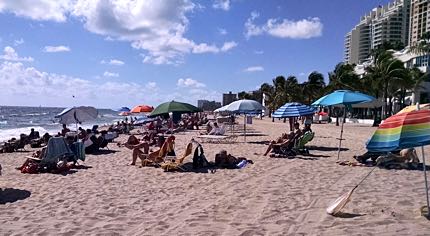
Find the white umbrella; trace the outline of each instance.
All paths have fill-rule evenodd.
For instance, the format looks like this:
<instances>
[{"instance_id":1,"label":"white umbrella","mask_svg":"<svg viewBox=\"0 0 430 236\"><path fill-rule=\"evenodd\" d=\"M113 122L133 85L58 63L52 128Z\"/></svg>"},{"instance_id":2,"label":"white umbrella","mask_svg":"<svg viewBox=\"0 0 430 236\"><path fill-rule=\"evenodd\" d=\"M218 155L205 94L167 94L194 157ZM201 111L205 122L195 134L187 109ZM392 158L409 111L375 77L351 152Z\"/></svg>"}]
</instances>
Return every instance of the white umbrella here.
<instances>
[{"instance_id":1,"label":"white umbrella","mask_svg":"<svg viewBox=\"0 0 430 236\"><path fill-rule=\"evenodd\" d=\"M57 115L56 114L55 118L60 118L59 123L64 124L71 124L75 123L76 124L96 119L98 115L98 112L96 108L87 106L81 106L79 107L67 108Z\"/></svg>"},{"instance_id":2,"label":"white umbrella","mask_svg":"<svg viewBox=\"0 0 430 236\"><path fill-rule=\"evenodd\" d=\"M231 103L225 108L225 111L228 111L240 114L245 114L244 121L244 139L246 142L246 115L249 114L261 113L264 108L260 103L254 100L250 100L244 99L243 100L239 100Z\"/></svg>"}]
</instances>

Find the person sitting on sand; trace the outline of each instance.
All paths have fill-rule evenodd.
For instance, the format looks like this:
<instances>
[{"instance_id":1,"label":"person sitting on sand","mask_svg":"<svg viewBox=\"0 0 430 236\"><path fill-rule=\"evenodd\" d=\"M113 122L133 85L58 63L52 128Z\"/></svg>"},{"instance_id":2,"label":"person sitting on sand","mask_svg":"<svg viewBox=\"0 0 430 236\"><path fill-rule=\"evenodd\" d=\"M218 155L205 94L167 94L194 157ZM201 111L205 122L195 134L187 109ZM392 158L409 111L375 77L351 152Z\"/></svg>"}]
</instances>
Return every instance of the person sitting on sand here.
<instances>
[{"instance_id":1,"label":"person sitting on sand","mask_svg":"<svg viewBox=\"0 0 430 236\"><path fill-rule=\"evenodd\" d=\"M175 136L170 136L165 142L167 143L166 147L163 143L159 150L149 153L149 146L150 148L148 136L143 136L145 137L141 141L136 144L126 144L124 146L132 150L133 150L132 157L132 162L129 164L134 166L138 157L142 160L142 165L144 165L144 160L146 159L152 162L156 162L160 159L160 155L175 156L174 149L174 144ZM136 143L136 139L133 138L131 141L134 143ZM165 146L166 150L162 150Z\"/></svg>"},{"instance_id":2,"label":"person sitting on sand","mask_svg":"<svg viewBox=\"0 0 430 236\"><path fill-rule=\"evenodd\" d=\"M70 129L67 128L66 124L63 124L62 128L63 126L63 129L61 131L61 136L65 137L66 135L66 133L70 132Z\"/></svg>"},{"instance_id":3,"label":"person sitting on sand","mask_svg":"<svg viewBox=\"0 0 430 236\"><path fill-rule=\"evenodd\" d=\"M39 139L40 137L39 138L39 133L37 132L35 132L34 128L31 128L31 131L29 135L28 134L28 139L31 140L35 139Z\"/></svg>"},{"instance_id":4,"label":"person sitting on sand","mask_svg":"<svg viewBox=\"0 0 430 236\"><path fill-rule=\"evenodd\" d=\"M78 130L78 139L83 139L87 137L87 132L81 127L79 127Z\"/></svg>"}]
</instances>

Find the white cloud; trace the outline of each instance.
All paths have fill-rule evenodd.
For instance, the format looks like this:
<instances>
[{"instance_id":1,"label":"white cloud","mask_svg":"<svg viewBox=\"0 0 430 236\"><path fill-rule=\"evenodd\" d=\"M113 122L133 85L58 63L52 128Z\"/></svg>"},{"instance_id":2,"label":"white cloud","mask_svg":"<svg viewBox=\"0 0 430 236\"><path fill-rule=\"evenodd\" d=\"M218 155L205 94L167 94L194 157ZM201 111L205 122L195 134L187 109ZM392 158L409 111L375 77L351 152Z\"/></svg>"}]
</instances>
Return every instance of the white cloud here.
<instances>
[{"instance_id":1,"label":"white cloud","mask_svg":"<svg viewBox=\"0 0 430 236\"><path fill-rule=\"evenodd\" d=\"M125 64L123 61L115 59L111 59L108 61L103 60L99 63L103 64L107 64L112 65L121 66Z\"/></svg>"},{"instance_id":2,"label":"white cloud","mask_svg":"<svg viewBox=\"0 0 430 236\"><path fill-rule=\"evenodd\" d=\"M110 71L105 71L103 74L104 77L119 77L119 74L118 73L108 72Z\"/></svg>"},{"instance_id":3,"label":"white cloud","mask_svg":"<svg viewBox=\"0 0 430 236\"><path fill-rule=\"evenodd\" d=\"M212 7L216 9L220 9L225 11L229 11L231 7L230 2L230 0L215 0L212 6Z\"/></svg>"},{"instance_id":4,"label":"white cloud","mask_svg":"<svg viewBox=\"0 0 430 236\"><path fill-rule=\"evenodd\" d=\"M196 53L215 53L221 50L217 46L206 43L197 43L185 37L184 35L189 25L187 14L200 7L188 0L164 0L130 1L96 0L92 1L78 0L74 9L72 15L78 17L84 22L85 28L91 32L105 36L115 40L130 41L133 48L144 50L143 57L143 63L164 64L178 64L183 62L185 54Z\"/></svg>"},{"instance_id":5,"label":"white cloud","mask_svg":"<svg viewBox=\"0 0 430 236\"><path fill-rule=\"evenodd\" d=\"M63 52L68 52L72 50L68 47L63 45L58 45L60 46L45 46L44 48L44 52L50 53Z\"/></svg>"},{"instance_id":6,"label":"white cloud","mask_svg":"<svg viewBox=\"0 0 430 236\"><path fill-rule=\"evenodd\" d=\"M219 34L224 35L226 35L228 33L226 29L222 28L218 28L218 30Z\"/></svg>"},{"instance_id":7,"label":"white cloud","mask_svg":"<svg viewBox=\"0 0 430 236\"><path fill-rule=\"evenodd\" d=\"M17 40L14 40L14 44L13 42L14 46L18 46L24 43L24 40L21 38Z\"/></svg>"},{"instance_id":8,"label":"white cloud","mask_svg":"<svg viewBox=\"0 0 430 236\"><path fill-rule=\"evenodd\" d=\"M0 59L8 61L24 61L31 62L35 60L31 57L19 57L17 53L12 47L8 46L7 45L4 49L4 54L2 55L0 55Z\"/></svg>"},{"instance_id":9,"label":"white cloud","mask_svg":"<svg viewBox=\"0 0 430 236\"><path fill-rule=\"evenodd\" d=\"M264 71L264 68L261 66L251 66L253 67L249 67L243 70L245 72L257 72Z\"/></svg>"},{"instance_id":10,"label":"white cloud","mask_svg":"<svg viewBox=\"0 0 430 236\"><path fill-rule=\"evenodd\" d=\"M26 17L36 20L48 20L60 22L66 21L68 17L74 17L79 19L88 31L104 36L106 40L115 40L131 42L132 47L144 51L143 63L164 64L176 64L183 63L185 55L192 53L210 53L225 52L218 47L210 43L198 43L184 36L189 26L188 14L201 9L201 5L195 4L189 0L157 0L135 1L105 0L60 0L56 1L40 0L35 0L30 3L24 0L2 0L0 4L0 12L11 12L18 16Z\"/></svg>"},{"instance_id":11,"label":"white cloud","mask_svg":"<svg viewBox=\"0 0 430 236\"><path fill-rule=\"evenodd\" d=\"M257 54L261 54L259 55L264 54L264 51L262 50L255 50L254 53Z\"/></svg>"},{"instance_id":12,"label":"white cloud","mask_svg":"<svg viewBox=\"0 0 430 236\"><path fill-rule=\"evenodd\" d=\"M260 15L256 12L252 12L250 18L246 21L245 26L245 37L248 39L253 36L259 36L257 35L267 34L272 36L281 38L302 39L307 39L321 36L322 34L323 25L318 17L303 19L296 21L289 20L285 19L281 20L277 19L268 19L266 24L260 26L253 23Z\"/></svg>"},{"instance_id":13,"label":"white cloud","mask_svg":"<svg viewBox=\"0 0 430 236\"><path fill-rule=\"evenodd\" d=\"M151 81L143 83L136 83L123 81L117 82L109 81L105 82L98 80L94 81L63 75L45 72L39 70L33 67L26 67L22 62L16 62L4 61L0 66L0 87L9 88L0 93L0 101L7 101L8 105L47 106L61 106L90 105L98 107L118 107L133 101L145 101L145 103L156 106L158 104L170 100L174 100L192 103L195 104L197 99L204 98L212 100L218 100L222 97L219 92L192 85L186 89L179 87L173 90L168 91L164 88L160 89L156 81ZM71 99L73 95L75 98Z\"/></svg>"},{"instance_id":14,"label":"white cloud","mask_svg":"<svg viewBox=\"0 0 430 236\"><path fill-rule=\"evenodd\" d=\"M0 2L0 12L9 12L22 17L29 18L35 20L50 20L58 22L63 22L67 19L66 14L70 11L71 5L73 1L69 0L54 0L56 1L48 0L34 0L30 1L22 0L4 0Z\"/></svg>"},{"instance_id":15,"label":"white cloud","mask_svg":"<svg viewBox=\"0 0 430 236\"><path fill-rule=\"evenodd\" d=\"M177 86L180 87L197 88L203 88L207 86L203 83L197 81L190 78L184 78L186 79L180 78L177 82Z\"/></svg>"},{"instance_id":16,"label":"white cloud","mask_svg":"<svg viewBox=\"0 0 430 236\"><path fill-rule=\"evenodd\" d=\"M225 52L230 50L238 45L236 42L232 41L228 42L225 42L221 49L222 52Z\"/></svg>"}]
</instances>

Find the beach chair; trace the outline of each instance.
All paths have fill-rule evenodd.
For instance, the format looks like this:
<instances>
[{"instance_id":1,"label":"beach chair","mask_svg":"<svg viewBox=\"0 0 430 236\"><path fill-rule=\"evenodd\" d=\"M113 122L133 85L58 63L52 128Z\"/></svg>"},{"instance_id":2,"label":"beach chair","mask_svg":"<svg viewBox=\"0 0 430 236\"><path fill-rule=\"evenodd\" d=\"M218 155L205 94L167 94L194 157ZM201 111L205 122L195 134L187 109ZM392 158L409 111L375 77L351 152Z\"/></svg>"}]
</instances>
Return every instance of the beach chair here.
<instances>
[{"instance_id":1,"label":"beach chair","mask_svg":"<svg viewBox=\"0 0 430 236\"><path fill-rule=\"evenodd\" d=\"M183 162L187 156L189 156L192 152L192 142L188 143L184 153L181 158L171 157L166 157L163 163L160 165L163 170L166 171L178 171L176 170L186 171L183 167Z\"/></svg>"},{"instance_id":2,"label":"beach chair","mask_svg":"<svg viewBox=\"0 0 430 236\"><path fill-rule=\"evenodd\" d=\"M169 137L166 140L163 144L160 149L154 152L147 154L143 154L141 157L142 162L142 166L160 166L161 163L168 159L172 159L176 157L176 155L171 155L176 152L174 152L174 138Z\"/></svg>"},{"instance_id":3,"label":"beach chair","mask_svg":"<svg viewBox=\"0 0 430 236\"><path fill-rule=\"evenodd\" d=\"M315 133L314 132L306 131L302 136L297 139L294 148L293 146L293 151L300 154L309 154L309 150L304 146L309 142L312 141L315 135Z\"/></svg>"}]
</instances>

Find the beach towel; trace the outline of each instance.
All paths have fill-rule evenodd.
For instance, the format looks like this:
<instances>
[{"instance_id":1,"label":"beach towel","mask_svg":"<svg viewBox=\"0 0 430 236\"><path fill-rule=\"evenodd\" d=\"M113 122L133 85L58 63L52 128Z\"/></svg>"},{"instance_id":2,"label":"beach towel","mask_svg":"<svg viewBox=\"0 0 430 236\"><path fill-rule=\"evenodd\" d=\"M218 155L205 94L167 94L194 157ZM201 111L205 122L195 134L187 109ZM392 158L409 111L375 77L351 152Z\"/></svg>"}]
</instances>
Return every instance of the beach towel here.
<instances>
[{"instance_id":1,"label":"beach towel","mask_svg":"<svg viewBox=\"0 0 430 236\"><path fill-rule=\"evenodd\" d=\"M78 142L74 142L71 147L71 149L75 156L75 161L80 160L85 161L85 150L84 143L80 141Z\"/></svg>"},{"instance_id":2,"label":"beach towel","mask_svg":"<svg viewBox=\"0 0 430 236\"><path fill-rule=\"evenodd\" d=\"M59 160L60 157L69 156L74 156L73 152L70 149L64 137L53 137L49 139L47 147L45 154L42 158L41 164L56 164Z\"/></svg>"}]
</instances>

